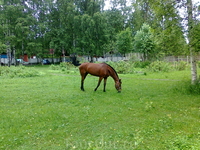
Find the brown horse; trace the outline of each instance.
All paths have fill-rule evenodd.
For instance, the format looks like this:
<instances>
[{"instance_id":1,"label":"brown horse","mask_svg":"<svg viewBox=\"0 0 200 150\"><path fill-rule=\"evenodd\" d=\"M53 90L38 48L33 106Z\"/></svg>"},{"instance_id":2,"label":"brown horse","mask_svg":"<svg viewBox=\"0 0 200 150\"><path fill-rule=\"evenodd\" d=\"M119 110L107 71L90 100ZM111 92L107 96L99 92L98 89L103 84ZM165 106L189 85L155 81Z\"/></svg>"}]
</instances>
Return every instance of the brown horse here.
<instances>
[{"instance_id":1,"label":"brown horse","mask_svg":"<svg viewBox=\"0 0 200 150\"><path fill-rule=\"evenodd\" d=\"M79 68L82 79L81 77L81 90L84 91L84 80L88 74L88 73L92 75L97 76L99 77L99 81L96 88L93 90L96 91L100 84L103 78L104 78L104 87L103 91L105 92L106 82L108 77L110 76L114 79L115 83L115 87L119 93L120 91L121 93L121 79L119 79L118 75L114 69L109 65L105 63L96 64L94 63L85 63L81 64Z\"/></svg>"}]
</instances>

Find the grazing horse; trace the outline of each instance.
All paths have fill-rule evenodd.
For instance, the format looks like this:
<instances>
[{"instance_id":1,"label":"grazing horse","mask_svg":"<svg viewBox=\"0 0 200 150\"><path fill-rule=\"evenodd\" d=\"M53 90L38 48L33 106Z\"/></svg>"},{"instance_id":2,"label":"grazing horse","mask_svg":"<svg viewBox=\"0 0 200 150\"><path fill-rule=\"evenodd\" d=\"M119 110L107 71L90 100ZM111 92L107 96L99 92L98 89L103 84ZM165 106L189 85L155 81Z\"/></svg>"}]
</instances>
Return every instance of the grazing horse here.
<instances>
[{"instance_id":1,"label":"grazing horse","mask_svg":"<svg viewBox=\"0 0 200 150\"><path fill-rule=\"evenodd\" d=\"M121 92L121 79L119 79L118 75L114 69L115 68L113 68L109 65L105 63L96 64L94 63L84 63L79 66L80 73L82 78L81 79L81 90L84 91L84 81L86 77L88 74L88 73L92 75L100 77L99 78L99 80L97 86L94 90L95 91L96 91L100 84L102 80L103 78L104 80L104 87L103 91L105 92L106 82L108 77L110 76L114 79L115 83L115 87L118 92Z\"/></svg>"}]
</instances>

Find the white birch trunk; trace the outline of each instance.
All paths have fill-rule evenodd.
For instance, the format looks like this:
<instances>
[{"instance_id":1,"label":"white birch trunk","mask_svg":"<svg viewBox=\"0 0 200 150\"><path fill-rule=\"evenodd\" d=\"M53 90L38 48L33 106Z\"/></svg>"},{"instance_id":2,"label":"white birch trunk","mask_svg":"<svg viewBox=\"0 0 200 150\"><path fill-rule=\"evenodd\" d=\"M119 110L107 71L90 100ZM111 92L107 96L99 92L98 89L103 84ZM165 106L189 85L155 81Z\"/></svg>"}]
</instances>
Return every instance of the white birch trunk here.
<instances>
[{"instance_id":1,"label":"white birch trunk","mask_svg":"<svg viewBox=\"0 0 200 150\"><path fill-rule=\"evenodd\" d=\"M191 63L191 83L194 84L196 83L198 79L197 74L196 58L196 55L193 54L192 49L190 52L191 57L190 55L191 59L190 57L191 61L190 59Z\"/></svg>"},{"instance_id":2,"label":"white birch trunk","mask_svg":"<svg viewBox=\"0 0 200 150\"><path fill-rule=\"evenodd\" d=\"M193 21L194 23L193 16L193 9L192 0L187 0L187 5L188 21L188 35L189 45L190 55L191 59L190 57L191 65L191 83L194 84L196 83L198 79L197 76L197 70L196 61L196 57L192 44L192 39L193 41L191 31L193 28Z\"/></svg>"}]
</instances>

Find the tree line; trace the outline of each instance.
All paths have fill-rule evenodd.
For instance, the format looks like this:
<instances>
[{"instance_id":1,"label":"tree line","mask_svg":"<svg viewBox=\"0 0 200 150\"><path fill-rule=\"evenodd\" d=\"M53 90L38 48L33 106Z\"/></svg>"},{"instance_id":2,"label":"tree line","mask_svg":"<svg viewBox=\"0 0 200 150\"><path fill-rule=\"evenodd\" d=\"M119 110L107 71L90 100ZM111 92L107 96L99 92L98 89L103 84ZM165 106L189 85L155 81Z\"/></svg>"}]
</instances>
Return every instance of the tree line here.
<instances>
[{"instance_id":1,"label":"tree line","mask_svg":"<svg viewBox=\"0 0 200 150\"><path fill-rule=\"evenodd\" d=\"M190 0L185 1L181 0L132 0L132 5L127 5L127 0L113 0L109 1L110 5L110 9L105 10L105 0L0 0L0 53L7 53L9 58L18 58L23 55L26 54L40 58L49 57L49 52L56 57L73 54L82 55L87 55L93 58L93 56L103 56L108 53L124 55L131 52L142 53L143 60L152 60L157 59L165 55L180 55L189 54L188 47L192 46L194 52L199 51L200 47L199 41L200 37L200 27L199 22L195 16L199 11L198 7L192 6L193 15L191 19L191 28L187 28L189 23L188 20L189 12L186 12L185 16L181 16L179 12L180 8L187 10L187 5ZM186 39L192 40L190 46ZM190 39L187 34L190 33Z\"/></svg>"}]
</instances>

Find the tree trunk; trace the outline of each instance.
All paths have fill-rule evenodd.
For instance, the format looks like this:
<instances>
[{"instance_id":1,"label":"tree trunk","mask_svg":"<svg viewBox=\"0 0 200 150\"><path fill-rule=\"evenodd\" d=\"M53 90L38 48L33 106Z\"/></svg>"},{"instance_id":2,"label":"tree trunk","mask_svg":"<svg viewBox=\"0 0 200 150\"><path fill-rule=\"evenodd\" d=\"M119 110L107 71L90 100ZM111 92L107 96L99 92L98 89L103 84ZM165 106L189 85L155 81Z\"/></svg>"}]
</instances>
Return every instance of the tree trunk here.
<instances>
[{"instance_id":1,"label":"tree trunk","mask_svg":"<svg viewBox=\"0 0 200 150\"><path fill-rule=\"evenodd\" d=\"M16 54L15 47L13 47L13 57L15 67L16 65L16 55L15 57Z\"/></svg>"},{"instance_id":2,"label":"tree trunk","mask_svg":"<svg viewBox=\"0 0 200 150\"><path fill-rule=\"evenodd\" d=\"M193 53L191 49L190 54L191 59L190 57L191 61L190 59L191 63L191 83L194 84L196 83L198 79L197 76L197 68L196 61L196 57Z\"/></svg>"},{"instance_id":3,"label":"tree trunk","mask_svg":"<svg viewBox=\"0 0 200 150\"><path fill-rule=\"evenodd\" d=\"M9 68L11 65L11 52L10 43L11 42L7 41L7 56L8 64L7 64Z\"/></svg>"},{"instance_id":4,"label":"tree trunk","mask_svg":"<svg viewBox=\"0 0 200 150\"><path fill-rule=\"evenodd\" d=\"M187 0L187 5L188 21L188 33L189 47L190 55L191 59L190 57L191 65L191 83L194 84L196 83L198 79L197 77L197 73L196 58L195 52L193 48L192 41L193 40L192 37L193 37L191 32L193 28L194 21L193 18L193 14L192 10L193 10L192 0Z\"/></svg>"}]
</instances>

